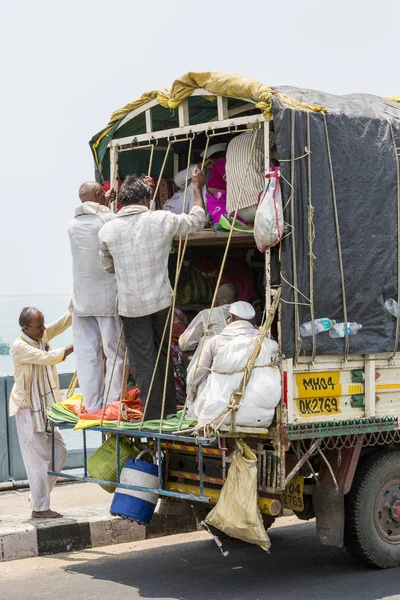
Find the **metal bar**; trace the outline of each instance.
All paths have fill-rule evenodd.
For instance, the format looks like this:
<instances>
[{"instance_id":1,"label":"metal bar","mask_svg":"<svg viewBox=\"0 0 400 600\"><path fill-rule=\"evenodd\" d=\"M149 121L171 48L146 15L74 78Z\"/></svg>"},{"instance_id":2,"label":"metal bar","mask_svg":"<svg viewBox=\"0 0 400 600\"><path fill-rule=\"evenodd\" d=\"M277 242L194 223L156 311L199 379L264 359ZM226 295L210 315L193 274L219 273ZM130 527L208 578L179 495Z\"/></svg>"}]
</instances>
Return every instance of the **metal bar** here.
<instances>
[{"instance_id":1,"label":"metal bar","mask_svg":"<svg viewBox=\"0 0 400 600\"><path fill-rule=\"evenodd\" d=\"M116 450L117 470L117 481L119 484L120 480L120 435L118 431L116 434Z\"/></svg>"},{"instance_id":2,"label":"metal bar","mask_svg":"<svg viewBox=\"0 0 400 600\"><path fill-rule=\"evenodd\" d=\"M164 449L169 449L178 452L193 454L197 454L197 448L194 444L190 446L186 445L175 444L166 442L168 443L162 443L161 446ZM219 457L223 455L224 451L220 449L214 448L203 448L203 454L208 455Z\"/></svg>"},{"instance_id":3,"label":"metal bar","mask_svg":"<svg viewBox=\"0 0 400 600\"><path fill-rule=\"evenodd\" d=\"M160 493L162 490L162 466L161 445L161 440L159 437L157 440L157 452L158 470L159 490Z\"/></svg>"},{"instance_id":4,"label":"metal bar","mask_svg":"<svg viewBox=\"0 0 400 600\"><path fill-rule=\"evenodd\" d=\"M376 402L375 398L376 392L375 367L375 355L371 355L365 358L365 367L364 371L365 379L364 385L365 395L364 399L365 407L365 417L375 417L376 411Z\"/></svg>"},{"instance_id":5,"label":"metal bar","mask_svg":"<svg viewBox=\"0 0 400 600\"><path fill-rule=\"evenodd\" d=\"M97 426L87 427L87 431L100 431L104 433L110 433L114 434L118 432L121 435L144 439L162 439L174 441L178 443L182 442L185 443L208 445L216 443L217 439L216 437L210 438L206 438L200 437L198 438L174 435L165 433L161 433L143 430L128 430L106 427ZM74 429L75 425L70 423L58 423L54 425L62 429Z\"/></svg>"},{"instance_id":6,"label":"metal bar","mask_svg":"<svg viewBox=\"0 0 400 600\"><path fill-rule=\"evenodd\" d=\"M202 445L200 442L198 447L199 467L200 487L200 496L204 496L204 481L203 460Z\"/></svg>"},{"instance_id":7,"label":"metal bar","mask_svg":"<svg viewBox=\"0 0 400 600\"><path fill-rule=\"evenodd\" d=\"M206 497L201 497L190 494L182 494L162 489L162 490L131 485L120 483L118 483L118 488L145 492L155 494L159 493L161 495L194 501L199 501L209 503L210 499ZM117 486L117 482L112 482L95 479L88 477L72 475L54 471L49 471L48 474L52 476L62 477L73 481L97 483L101 485L113 485Z\"/></svg>"},{"instance_id":8,"label":"metal bar","mask_svg":"<svg viewBox=\"0 0 400 600\"><path fill-rule=\"evenodd\" d=\"M146 130L147 133L151 133L153 128L152 125L152 118L151 109L149 109L145 111Z\"/></svg>"},{"instance_id":9,"label":"metal bar","mask_svg":"<svg viewBox=\"0 0 400 600\"><path fill-rule=\"evenodd\" d=\"M179 104L178 109L178 115L180 129L181 128L189 125L189 108L188 101L187 99L185 100Z\"/></svg>"},{"instance_id":10,"label":"metal bar","mask_svg":"<svg viewBox=\"0 0 400 600\"><path fill-rule=\"evenodd\" d=\"M182 479L187 479L195 481L199 481L200 477L198 474L181 471L172 470L168 470L168 476L175 477ZM209 483L222 486L224 483L224 479L211 476L204 475L204 479L205 483Z\"/></svg>"},{"instance_id":11,"label":"metal bar","mask_svg":"<svg viewBox=\"0 0 400 600\"><path fill-rule=\"evenodd\" d=\"M86 429L84 429L82 430L83 436L83 441L84 461L84 474L86 478L87 476L87 444L86 433Z\"/></svg>"},{"instance_id":12,"label":"metal bar","mask_svg":"<svg viewBox=\"0 0 400 600\"><path fill-rule=\"evenodd\" d=\"M51 438L52 456L52 461L51 459L52 467L53 472L55 469L55 439L54 432L55 426L53 422L51 425L52 440Z\"/></svg>"},{"instance_id":13,"label":"metal bar","mask_svg":"<svg viewBox=\"0 0 400 600\"><path fill-rule=\"evenodd\" d=\"M247 116L231 119L181 127L160 131L153 132L151 135L147 134L143 134L112 140L109 145L110 146L116 148L127 145L130 147L131 143L135 142L136 143L149 140L150 138L155 139L169 138L177 136L186 135L190 133L202 132L208 130L228 128L238 125L253 124L265 122L265 119L261 113L257 115Z\"/></svg>"},{"instance_id":14,"label":"metal bar","mask_svg":"<svg viewBox=\"0 0 400 600\"><path fill-rule=\"evenodd\" d=\"M303 465L313 453L317 449L323 440L321 438L316 440L315 440L309 449L302 457L295 466L292 470L286 477L283 488L287 487L286 486L291 480L296 475Z\"/></svg>"},{"instance_id":15,"label":"metal bar","mask_svg":"<svg viewBox=\"0 0 400 600\"><path fill-rule=\"evenodd\" d=\"M222 121L227 119L228 117L229 119L228 106L228 99L227 97L217 96L218 119L218 120Z\"/></svg>"}]
</instances>

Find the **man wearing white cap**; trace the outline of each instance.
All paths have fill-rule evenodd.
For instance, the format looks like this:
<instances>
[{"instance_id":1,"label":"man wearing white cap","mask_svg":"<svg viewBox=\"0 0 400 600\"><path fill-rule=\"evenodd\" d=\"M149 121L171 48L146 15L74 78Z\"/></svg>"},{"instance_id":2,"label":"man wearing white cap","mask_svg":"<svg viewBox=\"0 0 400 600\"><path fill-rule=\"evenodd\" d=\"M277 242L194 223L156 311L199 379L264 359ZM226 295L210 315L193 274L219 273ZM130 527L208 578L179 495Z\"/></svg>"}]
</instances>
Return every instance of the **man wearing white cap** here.
<instances>
[{"instance_id":1,"label":"man wearing white cap","mask_svg":"<svg viewBox=\"0 0 400 600\"><path fill-rule=\"evenodd\" d=\"M182 212L189 214L193 206L194 198L193 186L191 182L191 178L194 170L198 168L201 169L201 163L199 164L193 164L189 166L188 183L185 202L185 190L187 169L182 170L177 173L174 178L175 185L178 189L176 193L163 205L163 210L167 210L176 214L181 214ZM211 166L216 159L224 155L226 151L227 145L226 143L217 143L219 144L210 145L207 150L206 155L205 167ZM202 190L203 198L206 201L206 193L207 189L205 185ZM204 151L199 155L204 158Z\"/></svg>"},{"instance_id":2,"label":"man wearing white cap","mask_svg":"<svg viewBox=\"0 0 400 600\"><path fill-rule=\"evenodd\" d=\"M188 398L190 405L188 416L197 420L199 425L204 425L223 412L229 404L232 393L239 387L245 367L254 348L255 339L259 332L253 323L255 316L255 309L247 302L237 301L230 306L228 324L222 332L206 342L200 356L198 364L192 364L187 377ZM268 427L272 421L275 407L280 399L280 374L278 369L272 367L273 360L278 354L279 349L277 343L270 338L264 337L262 348L255 364L257 368L250 380L236 418L238 425Z\"/></svg>"},{"instance_id":3,"label":"man wearing white cap","mask_svg":"<svg viewBox=\"0 0 400 600\"><path fill-rule=\"evenodd\" d=\"M243 301L238 301L230 305L229 310L228 325L222 330L220 334L216 335L205 343L199 361L192 361L187 377L187 385L189 400L193 399L196 393L198 387L207 377L210 374L213 362L219 350L232 341L236 336L245 334L255 336L258 334L258 330L252 322L255 317L255 311L251 304Z\"/></svg>"}]
</instances>

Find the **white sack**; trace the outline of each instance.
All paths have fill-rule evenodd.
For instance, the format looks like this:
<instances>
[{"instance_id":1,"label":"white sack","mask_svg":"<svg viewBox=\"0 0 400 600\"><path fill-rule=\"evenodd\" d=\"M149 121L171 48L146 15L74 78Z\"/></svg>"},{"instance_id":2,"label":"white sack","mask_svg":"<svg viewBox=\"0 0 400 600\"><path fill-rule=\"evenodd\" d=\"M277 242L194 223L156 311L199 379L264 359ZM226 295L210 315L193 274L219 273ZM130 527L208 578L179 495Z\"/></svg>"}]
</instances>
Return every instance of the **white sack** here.
<instances>
[{"instance_id":1,"label":"white sack","mask_svg":"<svg viewBox=\"0 0 400 600\"><path fill-rule=\"evenodd\" d=\"M284 222L283 219L283 211L281 191L279 181L279 171L272 171L268 175L264 191L260 197L256 213L254 225L254 235L257 247L260 252L264 252L269 248L277 244L282 239Z\"/></svg>"},{"instance_id":2,"label":"white sack","mask_svg":"<svg viewBox=\"0 0 400 600\"><path fill-rule=\"evenodd\" d=\"M257 337L249 335L240 335L221 348L217 353L213 363L212 371L203 384L200 384L194 404L191 408L191 413L198 420L198 424L202 426L208 423L226 409L229 404L232 393L238 389L244 374L244 369L253 351ZM265 338L245 391L242 403L236 414L236 422L238 426L259 427L268 427L272 422L274 415L274 410L281 397L281 376L278 368L268 366L278 353L278 344L269 338ZM231 419L230 415L224 423L229 424Z\"/></svg>"}]
</instances>

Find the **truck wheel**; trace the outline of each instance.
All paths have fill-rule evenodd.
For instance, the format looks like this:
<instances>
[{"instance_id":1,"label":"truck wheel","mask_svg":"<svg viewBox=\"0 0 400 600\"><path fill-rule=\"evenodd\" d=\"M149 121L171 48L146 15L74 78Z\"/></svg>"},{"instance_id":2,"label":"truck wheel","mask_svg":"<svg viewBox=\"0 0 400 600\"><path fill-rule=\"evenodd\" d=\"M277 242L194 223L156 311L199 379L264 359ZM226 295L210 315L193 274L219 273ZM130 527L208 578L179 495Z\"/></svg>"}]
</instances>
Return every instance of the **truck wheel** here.
<instances>
[{"instance_id":1,"label":"truck wheel","mask_svg":"<svg viewBox=\"0 0 400 600\"><path fill-rule=\"evenodd\" d=\"M382 568L400 567L400 451L383 450L368 455L359 463L350 492L345 497L345 530L344 543L346 548L351 554L364 560L369 564Z\"/></svg>"}]
</instances>

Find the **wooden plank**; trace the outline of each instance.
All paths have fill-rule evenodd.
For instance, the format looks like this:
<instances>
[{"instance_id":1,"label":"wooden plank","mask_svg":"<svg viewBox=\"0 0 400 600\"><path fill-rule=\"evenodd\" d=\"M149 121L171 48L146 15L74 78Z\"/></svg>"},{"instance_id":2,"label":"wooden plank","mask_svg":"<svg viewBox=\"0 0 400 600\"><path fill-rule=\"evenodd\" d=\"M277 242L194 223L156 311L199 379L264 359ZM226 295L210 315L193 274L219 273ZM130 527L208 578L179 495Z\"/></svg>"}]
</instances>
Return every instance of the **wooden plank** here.
<instances>
[{"instance_id":1,"label":"wooden plank","mask_svg":"<svg viewBox=\"0 0 400 600\"><path fill-rule=\"evenodd\" d=\"M178 107L179 126L184 127L189 125L189 110L188 101L184 100Z\"/></svg>"},{"instance_id":2,"label":"wooden plank","mask_svg":"<svg viewBox=\"0 0 400 600\"><path fill-rule=\"evenodd\" d=\"M228 239L229 233L215 232L212 228L198 233L190 234L188 237L188 246L208 246L206 247L217 246L225 247ZM248 247L252 248L255 246L254 235L252 232L233 232L230 245L232 247ZM174 238L174 245L177 246L180 238Z\"/></svg>"}]
</instances>

